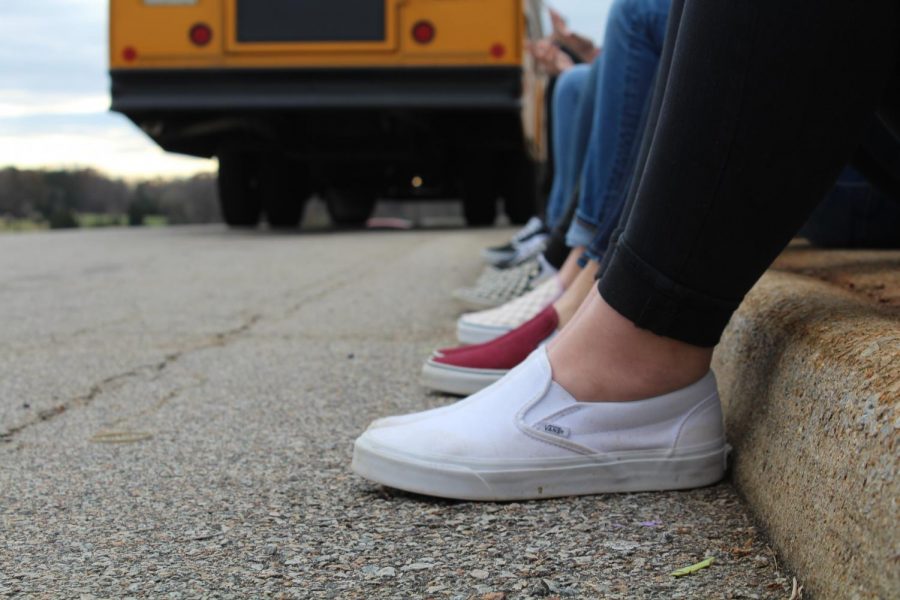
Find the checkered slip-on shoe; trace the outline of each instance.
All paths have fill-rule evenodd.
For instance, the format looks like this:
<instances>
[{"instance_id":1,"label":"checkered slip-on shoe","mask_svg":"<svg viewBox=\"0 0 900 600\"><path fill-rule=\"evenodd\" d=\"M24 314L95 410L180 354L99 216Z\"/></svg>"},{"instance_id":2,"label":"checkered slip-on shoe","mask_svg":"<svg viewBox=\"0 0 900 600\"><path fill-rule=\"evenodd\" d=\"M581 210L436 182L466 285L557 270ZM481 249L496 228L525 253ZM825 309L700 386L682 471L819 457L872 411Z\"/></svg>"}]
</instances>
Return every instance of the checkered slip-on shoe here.
<instances>
[{"instance_id":1,"label":"checkered slip-on shoe","mask_svg":"<svg viewBox=\"0 0 900 600\"><path fill-rule=\"evenodd\" d=\"M508 333L531 319L557 299L562 294L563 289L558 277L554 275L529 292L496 308L463 314L457 321L457 338L461 344L478 344L490 341Z\"/></svg>"},{"instance_id":2,"label":"checkered slip-on shoe","mask_svg":"<svg viewBox=\"0 0 900 600\"><path fill-rule=\"evenodd\" d=\"M556 275L557 270L548 263L539 255L534 259L513 268L500 270L492 267L487 267L474 286L456 290L452 295L470 310L480 310L496 307L506 303L534 289L548 279Z\"/></svg>"}]
</instances>

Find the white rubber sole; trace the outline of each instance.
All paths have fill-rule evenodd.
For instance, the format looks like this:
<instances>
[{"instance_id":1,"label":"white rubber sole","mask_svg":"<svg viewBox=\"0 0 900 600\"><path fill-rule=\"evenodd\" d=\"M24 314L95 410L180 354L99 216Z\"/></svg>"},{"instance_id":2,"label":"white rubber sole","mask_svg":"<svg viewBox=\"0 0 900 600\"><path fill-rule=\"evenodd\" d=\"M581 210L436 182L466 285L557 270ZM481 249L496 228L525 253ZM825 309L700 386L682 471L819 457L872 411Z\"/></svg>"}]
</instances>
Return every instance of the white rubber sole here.
<instances>
[{"instance_id":1,"label":"white rubber sole","mask_svg":"<svg viewBox=\"0 0 900 600\"><path fill-rule=\"evenodd\" d=\"M479 296L471 295L462 290L458 290L453 293L454 299L458 301L466 310L477 311L494 308L504 303L507 300L491 300L485 299Z\"/></svg>"},{"instance_id":2,"label":"white rubber sole","mask_svg":"<svg viewBox=\"0 0 900 600\"><path fill-rule=\"evenodd\" d=\"M489 326L473 324L460 319L457 323L457 338L460 343L467 344L475 344L486 343L504 335L512 330L512 328L495 326Z\"/></svg>"},{"instance_id":3,"label":"white rubber sole","mask_svg":"<svg viewBox=\"0 0 900 600\"><path fill-rule=\"evenodd\" d=\"M442 460L436 457L417 457L375 444L364 435L355 441L352 470L367 479L386 486L424 495L465 500L490 501L510 501L608 493L661 491L702 487L718 482L724 476L729 448L724 442L704 450L678 451L666 450L576 457L564 459L537 459L505 462Z\"/></svg>"},{"instance_id":4,"label":"white rubber sole","mask_svg":"<svg viewBox=\"0 0 900 600\"><path fill-rule=\"evenodd\" d=\"M435 390L456 395L467 396L475 393L499 380L508 372L507 370L471 369L451 366L429 360L423 365L421 380L423 385Z\"/></svg>"}]
</instances>

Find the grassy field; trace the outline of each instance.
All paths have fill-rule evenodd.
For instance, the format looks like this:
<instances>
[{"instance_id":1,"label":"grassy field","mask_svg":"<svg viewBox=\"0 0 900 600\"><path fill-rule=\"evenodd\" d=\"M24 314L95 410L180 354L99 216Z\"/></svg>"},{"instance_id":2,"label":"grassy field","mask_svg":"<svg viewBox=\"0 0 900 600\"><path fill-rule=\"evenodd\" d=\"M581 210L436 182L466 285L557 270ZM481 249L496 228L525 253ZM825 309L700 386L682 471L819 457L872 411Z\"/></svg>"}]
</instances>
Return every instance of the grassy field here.
<instances>
[{"instance_id":1,"label":"grassy field","mask_svg":"<svg viewBox=\"0 0 900 600\"><path fill-rule=\"evenodd\" d=\"M49 227L46 223L24 219L10 219L0 217L0 233L33 231L44 230Z\"/></svg>"},{"instance_id":2,"label":"grassy field","mask_svg":"<svg viewBox=\"0 0 900 600\"><path fill-rule=\"evenodd\" d=\"M79 228L95 228L128 226L128 218L124 215L115 215L95 213L80 213L75 217ZM26 219L15 219L0 217L0 233L8 233L50 230L49 225L46 221ZM141 225L151 227L160 227L169 225L167 218L161 215L147 215Z\"/></svg>"}]
</instances>

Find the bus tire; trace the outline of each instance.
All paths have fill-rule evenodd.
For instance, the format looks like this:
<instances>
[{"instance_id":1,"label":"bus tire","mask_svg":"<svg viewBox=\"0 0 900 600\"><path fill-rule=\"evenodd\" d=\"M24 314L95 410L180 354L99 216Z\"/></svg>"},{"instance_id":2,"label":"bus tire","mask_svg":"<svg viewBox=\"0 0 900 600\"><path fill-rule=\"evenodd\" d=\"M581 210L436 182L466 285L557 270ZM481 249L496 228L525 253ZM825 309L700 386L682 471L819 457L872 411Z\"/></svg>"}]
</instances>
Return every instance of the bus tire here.
<instances>
[{"instance_id":1,"label":"bus tire","mask_svg":"<svg viewBox=\"0 0 900 600\"><path fill-rule=\"evenodd\" d=\"M468 226L490 226L494 224L497 214L497 197L492 193L483 193L483 194L468 192L463 200L464 217Z\"/></svg>"},{"instance_id":2,"label":"bus tire","mask_svg":"<svg viewBox=\"0 0 900 600\"><path fill-rule=\"evenodd\" d=\"M269 226L276 229L290 229L299 227L303 214L303 210L310 191L308 175L301 166L283 158L269 155L262 158L259 169L259 193L266 220Z\"/></svg>"},{"instance_id":3,"label":"bus tire","mask_svg":"<svg viewBox=\"0 0 900 600\"><path fill-rule=\"evenodd\" d=\"M534 162L525 156L515 161L511 161L512 166L504 179L506 183L506 188L503 194L504 202L504 211L512 224L520 225L525 223L537 213L537 181L536 168Z\"/></svg>"},{"instance_id":4,"label":"bus tire","mask_svg":"<svg viewBox=\"0 0 900 600\"><path fill-rule=\"evenodd\" d=\"M498 195L496 183L497 175L494 170L497 166L493 156L476 153L469 157L468 161L463 170L463 213L468 226L490 226L494 224L497 214L497 199Z\"/></svg>"},{"instance_id":5,"label":"bus tire","mask_svg":"<svg viewBox=\"0 0 900 600\"><path fill-rule=\"evenodd\" d=\"M375 208L376 199L374 194L366 191L343 188L339 189L333 188L325 192L326 207L332 222L335 226L343 228L356 228L363 227Z\"/></svg>"},{"instance_id":6,"label":"bus tire","mask_svg":"<svg viewBox=\"0 0 900 600\"><path fill-rule=\"evenodd\" d=\"M229 227L254 227L258 225L261 214L261 204L257 188L258 184L256 159L252 154L228 151L219 153L218 187L220 208L223 220Z\"/></svg>"}]
</instances>

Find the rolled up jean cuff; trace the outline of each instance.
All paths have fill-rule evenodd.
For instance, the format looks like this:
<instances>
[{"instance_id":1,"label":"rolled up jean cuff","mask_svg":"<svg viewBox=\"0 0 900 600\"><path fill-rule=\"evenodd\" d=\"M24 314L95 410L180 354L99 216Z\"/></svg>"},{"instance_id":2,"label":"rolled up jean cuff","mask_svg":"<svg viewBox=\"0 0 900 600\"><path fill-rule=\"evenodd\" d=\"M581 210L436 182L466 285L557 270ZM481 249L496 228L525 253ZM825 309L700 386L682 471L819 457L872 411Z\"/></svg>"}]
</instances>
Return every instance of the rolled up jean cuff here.
<instances>
[{"instance_id":1,"label":"rolled up jean cuff","mask_svg":"<svg viewBox=\"0 0 900 600\"><path fill-rule=\"evenodd\" d=\"M594 238L598 227L577 216L573 219L566 235L566 245L571 248L588 246Z\"/></svg>"},{"instance_id":2,"label":"rolled up jean cuff","mask_svg":"<svg viewBox=\"0 0 900 600\"><path fill-rule=\"evenodd\" d=\"M640 257L620 238L615 247L610 250L613 256L607 256L607 264L598 283L598 291L607 304L638 327L659 335L702 347L711 347L717 344L724 329L741 300L716 298L680 284L660 272Z\"/></svg>"},{"instance_id":3,"label":"rolled up jean cuff","mask_svg":"<svg viewBox=\"0 0 900 600\"><path fill-rule=\"evenodd\" d=\"M585 248L584 257L588 260L603 264L607 252L609 233L606 227L597 227L595 234L591 241ZM599 279L599 271L598 276Z\"/></svg>"},{"instance_id":4,"label":"rolled up jean cuff","mask_svg":"<svg viewBox=\"0 0 900 600\"><path fill-rule=\"evenodd\" d=\"M603 255L596 252L592 250L591 246L588 246L585 250L582 256L582 260L584 261L583 267L590 261L601 263L603 259ZM599 278L599 272L598 275Z\"/></svg>"}]
</instances>

